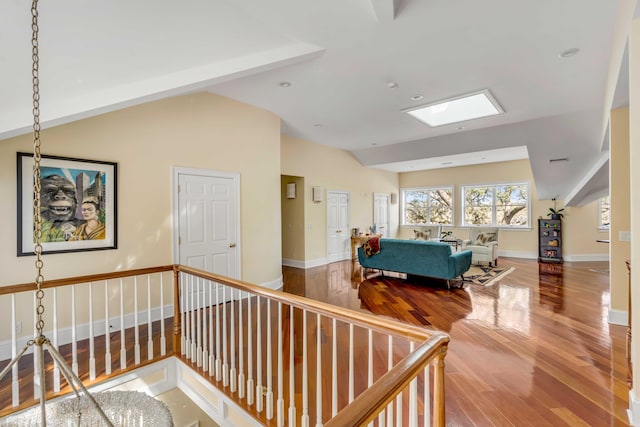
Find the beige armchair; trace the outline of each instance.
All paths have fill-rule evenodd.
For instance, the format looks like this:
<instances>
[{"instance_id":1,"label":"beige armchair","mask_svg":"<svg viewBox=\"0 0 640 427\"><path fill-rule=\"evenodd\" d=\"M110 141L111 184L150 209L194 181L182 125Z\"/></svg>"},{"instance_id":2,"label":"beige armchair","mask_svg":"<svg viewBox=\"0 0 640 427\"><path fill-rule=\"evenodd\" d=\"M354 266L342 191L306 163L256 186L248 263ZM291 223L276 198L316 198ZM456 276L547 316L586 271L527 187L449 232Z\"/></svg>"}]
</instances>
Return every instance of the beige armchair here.
<instances>
[{"instance_id":1,"label":"beige armchair","mask_svg":"<svg viewBox=\"0 0 640 427\"><path fill-rule=\"evenodd\" d=\"M464 240L462 250L472 250L472 263L477 264L483 262L488 262L490 267L492 264L497 267L498 249L498 240L499 228L470 228L469 240Z\"/></svg>"},{"instance_id":2,"label":"beige armchair","mask_svg":"<svg viewBox=\"0 0 640 427\"><path fill-rule=\"evenodd\" d=\"M419 240L439 240L441 237L441 231L442 225L434 225L424 226L420 226L415 226L413 230L414 232L414 239Z\"/></svg>"}]
</instances>

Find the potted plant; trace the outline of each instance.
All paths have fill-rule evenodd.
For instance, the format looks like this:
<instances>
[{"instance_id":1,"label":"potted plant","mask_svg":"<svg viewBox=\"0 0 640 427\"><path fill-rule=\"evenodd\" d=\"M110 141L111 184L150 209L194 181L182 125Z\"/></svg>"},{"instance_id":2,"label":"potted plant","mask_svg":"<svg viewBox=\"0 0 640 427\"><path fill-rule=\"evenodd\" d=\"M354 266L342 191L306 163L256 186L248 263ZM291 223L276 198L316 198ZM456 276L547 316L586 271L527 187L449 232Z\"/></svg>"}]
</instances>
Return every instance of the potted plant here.
<instances>
[{"instance_id":1,"label":"potted plant","mask_svg":"<svg viewBox=\"0 0 640 427\"><path fill-rule=\"evenodd\" d=\"M551 217L552 220L560 220L564 216L562 212L564 211L564 208L558 209L557 210L556 199L555 197L551 199L554 203L554 207L549 208L549 212L547 215Z\"/></svg>"}]
</instances>

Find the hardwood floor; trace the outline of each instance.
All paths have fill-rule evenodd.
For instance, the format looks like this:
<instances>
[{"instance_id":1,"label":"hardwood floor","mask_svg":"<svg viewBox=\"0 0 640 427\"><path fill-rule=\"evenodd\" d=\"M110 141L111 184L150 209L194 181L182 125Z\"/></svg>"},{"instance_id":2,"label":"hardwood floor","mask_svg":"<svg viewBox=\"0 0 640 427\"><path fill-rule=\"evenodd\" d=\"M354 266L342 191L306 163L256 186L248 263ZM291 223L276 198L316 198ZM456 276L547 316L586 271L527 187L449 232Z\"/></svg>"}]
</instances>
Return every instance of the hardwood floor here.
<instances>
[{"instance_id":1,"label":"hardwood floor","mask_svg":"<svg viewBox=\"0 0 640 427\"><path fill-rule=\"evenodd\" d=\"M404 280L399 274L395 277L370 275L363 281L359 264L346 261L306 270L283 267L284 291L337 305L448 332L451 338L446 364L446 404L447 426L627 426L628 391L626 383L625 337L626 327L607 324L609 278L606 272L607 263L565 263L562 276L539 275L537 261L501 257L498 264L503 267L515 267L515 271L488 287L466 283L462 289L447 289L445 282L425 279L415 282ZM21 363L21 393L28 399L32 392L28 357ZM8 378L0 384L0 408L11 404ZM113 369L118 370L119 334L113 334ZM86 372L87 344L79 343L81 371ZM275 425L275 421L268 422L251 407L247 410L267 425ZM130 330L126 336L128 360L132 357ZM98 380L104 374L104 364L98 361ZM95 354L104 352L99 338ZM60 349L68 357L69 347ZM154 332L159 331L159 324L154 324ZM316 410L312 400L311 415ZM166 324L171 332L170 318ZM308 330L314 329L312 321ZM7 364L0 361L0 368Z\"/></svg>"},{"instance_id":2,"label":"hardwood floor","mask_svg":"<svg viewBox=\"0 0 640 427\"><path fill-rule=\"evenodd\" d=\"M467 284L461 289L447 289L444 282L424 280L415 284L397 277L370 276L360 283L360 266L346 261L306 270L283 267L285 291L342 306L445 331L452 337L446 361L446 404L447 426L627 426L628 391L626 383L625 327L607 324L609 289L608 262L564 263L562 276L539 275L537 261L501 257L498 265L515 267L515 271L489 287Z\"/></svg>"}]
</instances>

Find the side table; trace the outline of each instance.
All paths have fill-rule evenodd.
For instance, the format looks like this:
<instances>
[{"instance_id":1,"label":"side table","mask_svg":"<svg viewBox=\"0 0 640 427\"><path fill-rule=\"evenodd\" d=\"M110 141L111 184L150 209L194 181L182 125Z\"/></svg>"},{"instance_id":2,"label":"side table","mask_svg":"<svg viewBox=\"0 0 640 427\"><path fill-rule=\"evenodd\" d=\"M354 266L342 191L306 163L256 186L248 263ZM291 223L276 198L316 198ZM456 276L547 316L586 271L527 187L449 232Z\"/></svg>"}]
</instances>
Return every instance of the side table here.
<instances>
[{"instance_id":1,"label":"side table","mask_svg":"<svg viewBox=\"0 0 640 427\"><path fill-rule=\"evenodd\" d=\"M460 246L461 248L462 244L462 239L440 239L440 242L448 243L451 246L455 248L455 251L457 251Z\"/></svg>"}]
</instances>

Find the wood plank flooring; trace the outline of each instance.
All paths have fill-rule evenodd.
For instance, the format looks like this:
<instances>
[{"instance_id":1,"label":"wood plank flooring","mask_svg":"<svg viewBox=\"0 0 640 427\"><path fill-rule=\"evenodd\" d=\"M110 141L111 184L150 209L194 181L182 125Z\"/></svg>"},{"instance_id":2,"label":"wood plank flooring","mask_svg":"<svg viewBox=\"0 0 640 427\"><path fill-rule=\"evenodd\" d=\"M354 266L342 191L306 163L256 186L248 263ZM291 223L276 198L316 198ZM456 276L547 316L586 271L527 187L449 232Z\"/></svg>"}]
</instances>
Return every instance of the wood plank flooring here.
<instances>
[{"instance_id":1,"label":"wood plank flooring","mask_svg":"<svg viewBox=\"0 0 640 427\"><path fill-rule=\"evenodd\" d=\"M446 404L447 426L627 426L628 397L624 341L626 328L606 323L609 282L606 263L564 263L562 276L539 275L537 261L501 257L498 264L503 267L515 267L515 271L489 287L467 284L461 289L447 289L445 282L424 280L413 282L397 277L369 275L363 281L359 264L345 261L305 270L283 266L284 290L325 302L448 332L451 338L446 364ZM6 407L10 400L10 392L6 380L0 386L0 407ZM26 398L33 391L21 362L21 386ZM117 337L112 344L114 371L119 368ZM86 343L79 343L81 368L86 362ZM249 410L267 425L276 425L263 419L265 415ZM104 371L104 366L98 366L99 378ZM127 350L128 360L134 352Z\"/></svg>"},{"instance_id":2,"label":"wood plank flooring","mask_svg":"<svg viewBox=\"0 0 640 427\"><path fill-rule=\"evenodd\" d=\"M446 404L447 426L627 426L628 391L626 383L625 340L626 327L607 324L609 281L606 262L564 263L562 276L539 275L537 261L500 257L499 266L515 267L515 271L490 287L467 284L461 289L447 289L444 282L421 279L419 284L396 277L369 275L361 284L361 269L357 263L346 261L306 270L283 267L285 291L338 305L394 318L409 323L446 331L452 337L446 362Z\"/></svg>"}]
</instances>

